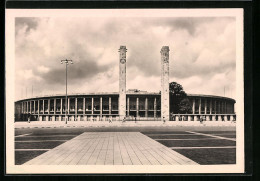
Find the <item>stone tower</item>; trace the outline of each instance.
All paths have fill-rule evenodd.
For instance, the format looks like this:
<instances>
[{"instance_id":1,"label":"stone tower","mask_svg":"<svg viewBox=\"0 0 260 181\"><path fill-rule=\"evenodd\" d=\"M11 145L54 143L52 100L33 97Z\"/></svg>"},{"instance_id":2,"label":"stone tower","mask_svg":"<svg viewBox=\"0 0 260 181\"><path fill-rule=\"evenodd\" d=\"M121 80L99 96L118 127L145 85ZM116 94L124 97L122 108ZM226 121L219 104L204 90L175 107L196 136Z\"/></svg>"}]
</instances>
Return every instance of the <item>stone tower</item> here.
<instances>
[{"instance_id":1,"label":"stone tower","mask_svg":"<svg viewBox=\"0 0 260 181\"><path fill-rule=\"evenodd\" d=\"M169 107L169 51L170 51L168 46L163 46L160 52L161 54L161 119L167 121L169 121L170 115L169 117L170 112Z\"/></svg>"},{"instance_id":2,"label":"stone tower","mask_svg":"<svg viewBox=\"0 0 260 181\"><path fill-rule=\"evenodd\" d=\"M119 53L120 51L119 58L120 61L119 66L119 113L120 119L124 119L122 118L126 116L126 53L127 51L126 46L120 46Z\"/></svg>"}]
</instances>

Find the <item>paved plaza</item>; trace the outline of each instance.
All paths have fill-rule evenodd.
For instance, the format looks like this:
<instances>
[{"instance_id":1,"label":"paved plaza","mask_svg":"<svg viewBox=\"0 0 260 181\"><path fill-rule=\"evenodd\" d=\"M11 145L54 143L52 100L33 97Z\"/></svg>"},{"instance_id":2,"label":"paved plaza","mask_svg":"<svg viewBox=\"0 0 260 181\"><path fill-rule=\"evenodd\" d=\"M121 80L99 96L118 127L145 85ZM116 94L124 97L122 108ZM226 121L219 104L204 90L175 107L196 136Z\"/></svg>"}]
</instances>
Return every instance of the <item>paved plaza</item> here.
<instances>
[{"instance_id":1,"label":"paved plaza","mask_svg":"<svg viewBox=\"0 0 260 181\"><path fill-rule=\"evenodd\" d=\"M105 165L149 165L192 164L210 165L223 164L236 164L236 136L235 127L217 127L201 126L193 127L189 126L181 127L163 126L165 127L153 126L139 126L123 127L119 126L101 127L96 127L66 127L62 128L58 127L40 128L19 128L15 129L15 165L25 164L40 165Z\"/></svg>"},{"instance_id":2,"label":"paved plaza","mask_svg":"<svg viewBox=\"0 0 260 181\"><path fill-rule=\"evenodd\" d=\"M197 164L197 163L174 151L139 132L85 132L74 138L39 156L25 163L25 165L184 165Z\"/></svg>"}]
</instances>

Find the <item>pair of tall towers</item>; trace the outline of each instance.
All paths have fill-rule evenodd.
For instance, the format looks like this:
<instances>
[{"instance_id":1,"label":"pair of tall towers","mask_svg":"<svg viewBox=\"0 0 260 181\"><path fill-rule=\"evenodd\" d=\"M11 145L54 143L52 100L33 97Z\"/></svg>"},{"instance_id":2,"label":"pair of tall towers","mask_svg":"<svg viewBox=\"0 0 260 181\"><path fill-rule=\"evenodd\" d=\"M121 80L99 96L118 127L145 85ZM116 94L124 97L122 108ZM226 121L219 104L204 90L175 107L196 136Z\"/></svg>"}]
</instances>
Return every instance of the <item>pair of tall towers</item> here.
<instances>
[{"instance_id":1,"label":"pair of tall towers","mask_svg":"<svg viewBox=\"0 0 260 181\"><path fill-rule=\"evenodd\" d=\"M169 70L169 51L170 51L168 46L163 46L160 52L161 54L161 119L164 121L169 121ZM126 116L126 53L127 51L126 46L120 46L119 53L119 61L120 59L119 68L119 114L120 118L122 118Z\"/></svg>"}]
</instances>

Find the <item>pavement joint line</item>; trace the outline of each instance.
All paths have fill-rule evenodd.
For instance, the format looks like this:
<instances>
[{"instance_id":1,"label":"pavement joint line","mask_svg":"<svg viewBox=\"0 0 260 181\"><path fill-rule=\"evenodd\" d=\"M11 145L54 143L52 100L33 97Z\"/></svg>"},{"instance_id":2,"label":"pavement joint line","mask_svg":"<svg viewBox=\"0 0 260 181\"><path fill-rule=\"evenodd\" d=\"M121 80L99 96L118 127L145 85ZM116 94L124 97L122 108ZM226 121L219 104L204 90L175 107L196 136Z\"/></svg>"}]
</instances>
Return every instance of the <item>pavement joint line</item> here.
<instances>
[{"instance_id":1,"label":"pavement joint line","mask_svg":"<svg viewBox=\"0 0 260 181\"><path fill-rule=\"evenodd\" d=\"M50 149L15 149L15 151L48 151L52 149Z\"/></svg>"},{"instance_id":2,"label":"pavement joint line","mask_svg":"<svg viewBox=\"0 0 260 181\"><path fill-rule=\"evenodd\" d=\"M159 133L157 134L146 134L144 135L151 136L166 136L170 135L168 136L173 135L185 135L183 136L188 135L194 135L192 134L169 134L165 133L167 134L161 133L162 134Z\"/></svg>"},{"instance_id":3,"label":"pavement joint line","mask_svg":"<svg viewBox=\"0 0 260 181\"><path fill-rule=\"evenodd\" d=\"M149 127L184 127L186 126L171 125L149 125ZM18 129L33 128L58 128L60 127L35 127L31 126L33 127L17 127L14 129ZM130 126L135 127L133 126L140 127L145 127L148 125L125 125L121 127L123 127ZM60 128L73 128L69 126L66 127L62 126L61 126ZM83 126L86 127L100 127L98 126ZM107 125L109 126L102 126L105 127L113 127L111 124L111 126ZM120 127L120 126L115 125L114 127ZM78 127L80 126L77 126L74 128ZM221 126L216 126L219 127Z\"/></svg>"},{"instance_id":4,"label":"pavement joint line","mask_svg":"<svg viewBox=\"0 0 260 181\"><path fill-rule=\"evenodd\" d=\"M35 137L58 137L61 136L59 137L66 136L78 136L78 134L76 135L36 135L26 136L26 138Z\"/></svg>"},{"instance_id":5,"label":"pavement joint line","mask_svg":"<svg viewBox=\"0 0 260 181\"><path fill-rule=\"evenodd\" d=\"M202 135L206 136L213 137L217 138L222 139L233 141L236 141L236 139L223 137L219 136L217 136L209 134L197 133L199 132L186 131L186 132L195 134L196 135Z\"/></svg>"},{"instance_id":6,"label":"pavement joint line","mask_svg":"<svg viewBox=\"0 0 260 181\"><path fill-rule=\"evenodd\" d=\"M17 142L64 142L69 140L30 140L22 141L18 140L20 141L14 141Z\"/></svg>"},{"instance_id":7,"label":"pavement joint line","mask_svg":"<svg viewBox=\"0 0 260 181\"><path fill-rule=\"evenodd\" d=\"M236 146L225 146L221 147L168 147L171 149L225 149L236 148Z\"/></svg>"},{"instance_id":8,"label":"pavement joint line","mask_svg":"<svg viewBox=\"0 0 260 181\"><path fill-rule=\"evenodd\" d=\"M172 141L177 140L181 140L183 141L188 140L186 141L193 140L216 140L219 138L199 138L201 139L197 138L198 139L153 139L157 141L170 140L174 140Z\"/></svg>"},{"instance_id":9,"label":"pavement joint line","mask_svg":"<svg viewBox=\"0 0 260 181\"><path fill-rule=\"evenodd\" d=\"M17 137L21 137L29 135L31 135L31 133L27 134L25 134L14 136Z\"/></svg>"},{"instance_id":10,"label":"pavement joint line","mask_svg":"<svg viewBox=\"0 0 260 181\"><path fill-rule=\"evenodd\" d=\"M194 134L183 134L179 133L181 134L175 133L171 133L173 134L169 133L169 135L167 132L166 134L162 133L157 133L153 134L154 133L150 134L146 134L144 135L151 136L158 136L156 135L160 136L175 135L180 135L180 136L184 135L184 136L188 135L192 136ZM215 136L224 135L231 135L235 136L237 134L231 134L225 133L227 134L223 133L218 134L214 133L215 134L210 134Z\"/></svg>"}]
</instances>

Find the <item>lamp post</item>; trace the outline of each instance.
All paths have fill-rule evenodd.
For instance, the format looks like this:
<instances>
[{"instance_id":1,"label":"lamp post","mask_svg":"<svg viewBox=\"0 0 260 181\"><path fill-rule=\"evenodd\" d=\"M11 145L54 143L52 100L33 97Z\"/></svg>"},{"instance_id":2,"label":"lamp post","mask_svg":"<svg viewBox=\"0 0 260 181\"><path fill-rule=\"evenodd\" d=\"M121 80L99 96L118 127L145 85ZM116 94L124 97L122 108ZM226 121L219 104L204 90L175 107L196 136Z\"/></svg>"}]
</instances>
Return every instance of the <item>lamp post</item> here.
<instances>
[{"instance_id":1,"label":"lamp post","mask_svg":"<svg viewBox=\"0 0 260 181\"><path fill-rule=\"evenodd\" d=\"M66 67L66 98L65 102L66 100L65 107L66 105L65 110L65 124L67 124L67 109L68 111L67 104L67 67L69 64L69 63L73 64L73 61L71 60L66 60L68 59L64 60L61 60L61 64L65 63Z\"/></svg>"}]
</instances>

